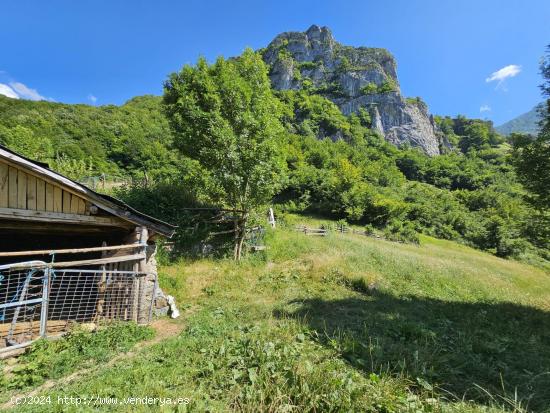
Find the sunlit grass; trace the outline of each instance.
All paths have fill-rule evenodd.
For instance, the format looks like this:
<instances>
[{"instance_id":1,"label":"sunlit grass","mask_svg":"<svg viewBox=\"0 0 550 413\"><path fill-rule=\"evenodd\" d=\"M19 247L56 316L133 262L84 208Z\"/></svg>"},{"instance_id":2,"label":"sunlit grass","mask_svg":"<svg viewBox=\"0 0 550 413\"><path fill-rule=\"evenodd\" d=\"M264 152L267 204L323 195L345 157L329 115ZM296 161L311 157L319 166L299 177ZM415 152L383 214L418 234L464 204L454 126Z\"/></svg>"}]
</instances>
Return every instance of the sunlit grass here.
<instances>
[{"instance_id":1,"label":"sunlit grass","mask_svg":"<svg viewBox=\"0 0 550 413\"><path fill-rule=\"evenodd\" d=\"M550 402L550 276L540 269L486 254L452 242L423 237L420 246L395 243L359 235L334 233L326 237L308 237L291 229L297 223L319 226L322 221L301 217L289 217L295 221L267 234L267 250L238 263L227 260L183 260L161 269L161 287L176 297L181 308L194 308L182 321L187 327L181 335L158 344L134 357L63 388L55 388L54 394L107 394L119 397L142 394L160 397L189 397L192 402L187 411L299 411L448 412L545 411ZM21 410L47 411L38 406ZM145 406L131 411L146 411Z\"/></svg>"}]
</instances>

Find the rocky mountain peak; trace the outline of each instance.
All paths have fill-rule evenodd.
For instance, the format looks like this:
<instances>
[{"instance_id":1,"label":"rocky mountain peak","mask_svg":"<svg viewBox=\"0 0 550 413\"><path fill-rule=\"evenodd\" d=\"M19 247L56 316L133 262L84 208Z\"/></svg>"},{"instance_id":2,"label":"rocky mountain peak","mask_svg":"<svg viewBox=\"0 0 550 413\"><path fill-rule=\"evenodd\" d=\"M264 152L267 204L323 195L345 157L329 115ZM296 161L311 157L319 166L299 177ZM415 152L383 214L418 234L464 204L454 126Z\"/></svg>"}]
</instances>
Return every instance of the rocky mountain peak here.
<instances>
[{"instance_id":1,"label":"rocky mountain peak","mask_svg":"<svg viewBox=\"0 0 550 413\"><path fill-rule=\"evenodd\" d=\"M327 26L320 27L316 25L312 25L305 33L307 37L310 44L317 44L321 45L326 44L330 44L334 43L334 39L331 31Z\"/></svg>"},{"instance_id":2,"label":"rocky mountain peak","mask_svg":"<svg viewBox=\"0 0 550 413\"><path fill-rule=\"evenodd\" d=\"M429 155L439 155L439 141L432 118L428 114L427 106L418 99L406 99L401 94L397 74L397 67L395 59L386 49L366 47L353 47L340 44L334 38L329 28L312 25L306 32L284 32L275 37L263 53L264 60L270 65L270 77L274 88L280 90L305 88L328 98L338 105L342 112L348 115L363 108L369 111L373 120L372 126L390 142L398 146L406 144L421 148Z\"/></svg>"}]
</instances>

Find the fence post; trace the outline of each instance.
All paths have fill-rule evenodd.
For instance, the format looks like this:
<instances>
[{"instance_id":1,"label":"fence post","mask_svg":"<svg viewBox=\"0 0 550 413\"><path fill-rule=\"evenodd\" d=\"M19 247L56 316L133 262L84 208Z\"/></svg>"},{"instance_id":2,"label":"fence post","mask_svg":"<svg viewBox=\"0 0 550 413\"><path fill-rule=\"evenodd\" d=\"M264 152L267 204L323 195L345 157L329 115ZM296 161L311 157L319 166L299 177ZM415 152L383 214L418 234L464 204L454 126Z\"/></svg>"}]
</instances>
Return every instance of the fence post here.
<instances>
[{"instance_id":1,"label":"fence post","mask_svg":"<svg viewBox=\"0 0 550 413\"><path fill-rule=\"evenodd\" d=\"M274 215L273 208L269 208L269 216L268 223L272 226L270 227L274 228L276 227L276 223Z\"/></svg>"},{"instance_id":2,"label":"fence post","mask_svg":"<svg viewBox=\"0 0 550 413\"><path fill-rule=\"evenodd\" d=\"M42 303L41 308L40 329L39 333L41 337L45 338L47 334L47 319L48 315L49 295L49 287L50 271L54 271L50 268L46 267L44 270L43 280Z\"/></svg>"}]
</instances>

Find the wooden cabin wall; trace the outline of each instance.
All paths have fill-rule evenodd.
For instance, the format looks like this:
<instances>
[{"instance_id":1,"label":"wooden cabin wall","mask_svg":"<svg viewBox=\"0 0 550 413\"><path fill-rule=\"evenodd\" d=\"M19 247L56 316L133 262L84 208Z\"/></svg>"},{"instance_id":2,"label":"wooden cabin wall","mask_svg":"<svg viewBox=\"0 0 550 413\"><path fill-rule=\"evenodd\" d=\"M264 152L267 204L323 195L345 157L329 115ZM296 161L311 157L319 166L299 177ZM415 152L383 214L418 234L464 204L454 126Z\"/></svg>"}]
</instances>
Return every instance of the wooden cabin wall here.
<instances>
[{"instance_id":1,"label":"wooden cabin wall","mask_svg":"<svg viewBox=\"0 0 550 413\"><path fill-rule=\"evenodd\" d=\"M42 179L4 162L0 160L0 208L5 208L22 209L85 215L89 215L89 206L84 199L65 190L58 186L49 183Z\"/></svg>"}]
</instances>

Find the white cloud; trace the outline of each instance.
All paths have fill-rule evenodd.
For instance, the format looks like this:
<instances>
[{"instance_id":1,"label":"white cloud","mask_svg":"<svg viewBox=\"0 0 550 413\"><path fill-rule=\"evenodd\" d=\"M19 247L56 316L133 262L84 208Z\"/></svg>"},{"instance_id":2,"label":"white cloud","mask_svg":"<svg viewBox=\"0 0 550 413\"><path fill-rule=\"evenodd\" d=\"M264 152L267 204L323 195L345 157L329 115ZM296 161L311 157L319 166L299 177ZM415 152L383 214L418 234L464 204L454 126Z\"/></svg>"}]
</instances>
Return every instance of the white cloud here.
<instances>
[{"instance_id":1,"label":"white cloud","mask_svg":"<svg viewBox=\"0 0 550 413\"><path fill-rule=\"evenodd\" d=\"M508 78L514 77L521 72L521 66L512 64L504 67L492 73L486 80L487 83L497 81L497 88Z\"/></svg>"},{"instance_id":2,"label":"white cloud","mask_svg":"<svg viewBox=\"0 0 550 413\"><path fill-rule=\"evenodd\" d=\"M91 104L95 104L97 101L97 97L91 94L89 94L87 98L93 103Z\"/></svg>"},{"instance_id":3,"label":"white cloud","mask_svg":"<svg viewBox=\"0 0 550 413\"><path fill-rule=\"evenodd\" d=\"M20 99L25 99L37 101L40 100L46 100L53 101L53 99L44 97L38 93L36 89L30 88L21 82L9 81L9 84L0 83L0 94L7 96L11 98Z\"/></svg>"},{"instance_id":4,"label":"white cloud","mask_svg":"<svg viewBox=\"0 0 550 413\"><path fill-rule=\"evenodd\" d=\"M9 86L5 84L1 83L0 84L0 95L3 95L11 98L18 99L19 99L19 97L15 91Z\"/></svg>"},{"instance_id":5,"label":"white cloud","mask_svg":"<svg viewBox=\"0 0 550 413\"><path fill-rule=\"evenodd\" d=\"M24 84L19 82L10 82L9 84L13 90L15 90L19 97L25 99L37 101L40 100L48 100L38 93L36 89L32 89L28 87Z\"/></svg>"},{"instance_id":6,"label":"white cloud","mask_svg":"<svg viewBox=\"0 0 550 413\"><path fill-rule=\"evenodd\" d=\"M487 112L491 111L491 107L488 105L482 105L479 110L481 113L486 112Z\"/></svg>"}]
</instances>

